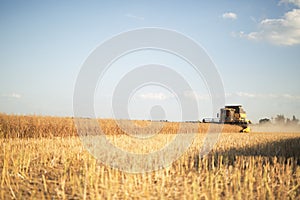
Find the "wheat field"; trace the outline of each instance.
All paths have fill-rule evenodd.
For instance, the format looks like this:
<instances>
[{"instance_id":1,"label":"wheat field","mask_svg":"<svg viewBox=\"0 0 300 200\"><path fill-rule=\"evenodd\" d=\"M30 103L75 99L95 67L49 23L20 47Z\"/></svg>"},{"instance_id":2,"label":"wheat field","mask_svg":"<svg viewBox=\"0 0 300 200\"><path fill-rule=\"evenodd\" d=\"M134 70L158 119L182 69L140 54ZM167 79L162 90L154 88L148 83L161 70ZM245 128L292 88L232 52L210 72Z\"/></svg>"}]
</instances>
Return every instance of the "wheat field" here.
<instances>
[{"instance_id":1,"label":"wheat field","mask_svg":"<svg viewBox=\"0 0 300 200\"><path fill-rule=\"evenodd\" d=\"M165 168L145 173L127 173L108 166L98 161L85 148L77 134L75 125L72 118L45 117L33 116L17 116L0 114L0 135L2 147L0 151L0 199L7 199L300 199L300 132L284 133L280 132L244 133L238 133L240 127L230 126L225 126L217 142L210 153L204 156L198 155L206 135L205 133L209 125L199 123L196 130L191 124L185 123L183 134L189 134L193 131L197 133L193 142L187 151L177 160ZM151 139L144 144L133 140L121 131L113 120L102 120L102 128L107 131L107 138L115 145L126 151L138 153L147 153L161 148L175 137L179 124L174 122L165 123L160 131ZM145 126L150 122L134 121L141 126ZM170 155L166 154L161 157L166 158ZM129 161L123 165L131 165Z\"/></svg>"}]
</instances>

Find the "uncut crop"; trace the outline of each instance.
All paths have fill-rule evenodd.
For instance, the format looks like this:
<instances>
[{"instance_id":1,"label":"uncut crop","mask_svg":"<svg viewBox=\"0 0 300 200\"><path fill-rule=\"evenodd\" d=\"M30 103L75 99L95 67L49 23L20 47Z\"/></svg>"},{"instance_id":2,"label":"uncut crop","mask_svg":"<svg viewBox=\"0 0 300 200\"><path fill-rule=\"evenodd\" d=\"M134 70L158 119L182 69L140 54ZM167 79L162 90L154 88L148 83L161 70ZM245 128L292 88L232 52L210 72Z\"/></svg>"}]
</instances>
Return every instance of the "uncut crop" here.
<instances>
[{"instance_id":1,"label":"uncut crop","mask_svg":"<svg viewBox=\"0 0 300 200\"><path fill-rule=\"evenodd\" d=\"M58 137L77 136L78 134L75 123L73 118L69 117L60 117L22 116L0 114L0 138L25 138ZM98 119L97 122L105 134L110 135L127 134L128 131L131 134L144 132L149 134L149 132L166 134L177 133L180 131L183 133L206 133L210 126L209 124L197 123L162 122L138 121L104 119L103 119ZM223 132L237 132L242 129L238 126L223 125ZM81 119L85 123L90 123L91 119ZM142 128L148 126L150 123L150 128Z\"/></svg>"},{"instance_id":2,"label":"uncut crop","mask_svg":"<svg viewBox=\"0 0 300 200\"><path fill-rule=\"evenodd\" d=\"M66 130L73 130L74 124L67 118L47 118L50 137L9 137L2 137L1 141L2 147L0 153L0 199L135 199L139 198L152 199L300 199L300 133L222 133L217 142L210 153L204 156L199 156L199 152L202 146L206 134L199 131L189 149L177 160L165 168L147 173L127 173L114 169L99 162L84 148L79 137L68 135ZM139 142L124 134L111 134L106 136L112 143L125 151L139 153L145 153L157 150L173 139L175 134L159 134L147 141ZM18 124L26 127L15 126L15 135L17 130L28 130L27 134L39 132L43 136L42 128L46 123L46 119L38 117L31 117L32 122ZM10 121L5 121L5 126L1 121L1 131L5 135L3 127L7 127ZM32 124L37 122L40 118L40 125ZM166 158L170 155L166 153L162 158ZM124 165L131 165L128 160ZM63 129L64 125L71 129ZM61 137L53 137L58 134ZM15 118L15 116L4 116L9 117ZM25 133L20 132L19 136Z\"/></svg>"}]
</instances>

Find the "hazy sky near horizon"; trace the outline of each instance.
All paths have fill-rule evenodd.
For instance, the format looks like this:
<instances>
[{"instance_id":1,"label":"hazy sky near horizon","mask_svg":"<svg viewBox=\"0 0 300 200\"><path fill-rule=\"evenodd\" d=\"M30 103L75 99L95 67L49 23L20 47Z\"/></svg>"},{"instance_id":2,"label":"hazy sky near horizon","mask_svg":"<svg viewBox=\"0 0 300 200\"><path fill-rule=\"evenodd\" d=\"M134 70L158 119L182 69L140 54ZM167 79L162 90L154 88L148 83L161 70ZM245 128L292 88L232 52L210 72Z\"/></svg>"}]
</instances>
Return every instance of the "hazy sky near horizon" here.
<instances>
[{"instance_id":1,"label":"hazy sky near horizon","mask_svg":"<svg viewBox=\"0 0 300 200\"><path fill-rule=\"evenodd\" d=\"M120 1L18 1L3 0L0 3L0 112L8 113L68 116L73 116L73 95L76 79L83 63L94 49L104 41L119 33L143 27L158 27L177 31L193 39L203 47L215 64L221 76L225 90L226 104L242 104L245 108L249 118L255 121L265 117L271 118L277 114L283 114L291 119L293 115L300 118L300 0L236 1L231 0L217 1L148 1L144 0ZM132 118L147 118L152 106L159 105L171 106L176 103L169 92L160 88L152 87L145 87L136 93L128 109ZM116 69L110 77L106 79L107 88L118 80L118 65L129 65L140 64L142 59L147 59L147 63L163 61L183 73L189 80L189 72L188 67L178 59L162 53L148 51L141 54L137 53L126 58L115 64ZM204 117L211 117L211 104L209 95L203 83L199 83L194 93L200 106L199 121ZM95 105L97 116L102 117L112 117L110 107L105 105ZM178 111L171 111L166 115L168 120L177 120ZM194 80L191 75L190 82Z\"/></svg>"}]
</instances>

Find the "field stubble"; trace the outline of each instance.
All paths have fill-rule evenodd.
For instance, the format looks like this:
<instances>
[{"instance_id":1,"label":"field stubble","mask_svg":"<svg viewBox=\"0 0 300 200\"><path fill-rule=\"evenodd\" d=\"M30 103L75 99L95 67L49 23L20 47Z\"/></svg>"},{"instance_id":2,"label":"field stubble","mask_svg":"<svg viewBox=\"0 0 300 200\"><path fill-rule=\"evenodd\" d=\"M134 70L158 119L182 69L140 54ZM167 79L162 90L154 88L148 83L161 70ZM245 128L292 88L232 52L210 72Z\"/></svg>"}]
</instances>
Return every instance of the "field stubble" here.
<instances>
[{"instance_id":1,"label":"field stubble","mask_svg":"<svg viewBox=\"0 0 300 200\"><path fill-rule=\"evenodd\" d=\"M67 135L55 137L72 129L62 128L61 126L71 126L71 122L64 118L60 121L56 118L40 119L40 126L48 120L50 125L47 130L52 136L40 137L45 133L34 124L39 117L32 117L32 121L23 121L9 133L17 134L17 130L27 130L27 134L34 130L40 136L30 137L24 137L24 132L19 132L19 137L3 137L8 134L6 129L14 120L5 121L2 116L1 120L2 146L0 154L0 170L1 175L0 184L0 199L7 199L11 198L20 199L102 199L106 198L133 199L141 198L162 199L300 199L300 133L251 133L247 134L235 133L222 133L218 141L211 152L207 156L199 157L199 151L205 137L205 133L198 133L190 148L177 160L165 169L139 174L127 173L111 168L100 163L90 154L84 148L79 137ZM120 134L107 134L108 139L117 146L131 152L144 153L154 151L162 147L164 142L168 143L175 136L172 134L160 134L139 147L128 135ZM123 164L131 164L129 160ZM163 157L169 156L166 153Z\"/></svg>"}]
</instances>

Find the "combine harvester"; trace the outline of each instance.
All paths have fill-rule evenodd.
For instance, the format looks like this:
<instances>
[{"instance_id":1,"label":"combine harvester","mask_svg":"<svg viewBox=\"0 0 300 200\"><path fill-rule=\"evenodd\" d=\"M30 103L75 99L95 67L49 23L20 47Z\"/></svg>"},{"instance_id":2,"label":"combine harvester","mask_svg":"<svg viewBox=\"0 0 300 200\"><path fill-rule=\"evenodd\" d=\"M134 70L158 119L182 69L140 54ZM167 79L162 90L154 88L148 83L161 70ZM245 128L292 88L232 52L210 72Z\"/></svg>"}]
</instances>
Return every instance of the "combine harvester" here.
<instances>
[{"instance_id":1,"label":"combine harvester","mask_svg":"<svg viewBox=\"0 0 300 200\"><path fill-rule=\"evenodd\" d=\"M237 125L242 127L242 130L239 132L249 133L250 131L249 123L250 125L251 123L251 121L247 119L246 114L246 113L242 107L242 105L228 105L224 107L226 108L221 108L220 111L220 117L218 113L218 118L213 119L209 118L204 118L202 121L205 123L221 123L228 124Z\"/></svg>"}]
</instances>

